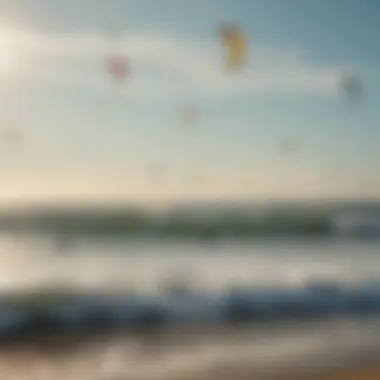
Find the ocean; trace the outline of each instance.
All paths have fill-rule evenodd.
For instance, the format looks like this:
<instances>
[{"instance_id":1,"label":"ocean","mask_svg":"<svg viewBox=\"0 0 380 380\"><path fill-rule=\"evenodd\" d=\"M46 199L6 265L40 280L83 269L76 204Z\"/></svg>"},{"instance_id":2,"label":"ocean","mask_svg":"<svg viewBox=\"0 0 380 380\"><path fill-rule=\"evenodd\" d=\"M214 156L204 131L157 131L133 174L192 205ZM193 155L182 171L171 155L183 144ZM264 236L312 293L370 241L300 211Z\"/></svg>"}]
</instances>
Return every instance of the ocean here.
<instances>
[{"instance_id":1,"label":"ocean","mask_svg":"<svg viewBox=\"0 0 380 380\"><path fill-rule=\"evenodd\" d=\"M277 203L270 204L200 204L156 208L120 207L98 208L84 207L38 208L0 213L0 287L6 288L32 282L45 282L53 279L57 282L86 286L105 287L121 285L138 291L158 289L166 281L174 280L178 277L204 290L247 285L258 287L300 286L310 281L357 283L375 280L380 276L380 204L373 202Z\"/></svg>"},{"instance_id":2,"label":"ocean","mask_svg":"<svg viewBox=\"0 0 380 380\"><path fill-rule=\"evenodd\" d=\"M307 239L303 238L259 239L247 241L240 241L228 239L210 243L196 241L144 240L133 241L129 238L116 237L108 238L76 236L70 243L70 247L65 246L63 250L60 241L56 242L56 237L49 235L25 235L19 236L0 234L1 246L0 284L4 290L29 284L40 285L47 282L55 282L100 289L104 287L110 288L122 286L134 291L149 292L156 291L167 282L180 280L199 290L221 290L236 286L267 287L301 287L312 281L342 284L364 283L380 279L380 242L371 239L319 238Z\"/></svg>"},{"instance_id":3,"label":"ocean","mask_svg":"<svg viewBox=\"0 0 380 380\"><path fill-rule=\"evenodd\" d=\"M151 360L149 366L143 363L138 367L133 339L112 330L107 337L101 339L102 362L123 342L117 371L127 378L156 378L159 371L164 378L203 369L209 371L219 364L230 363L232 367L255 362L255 371L283 373L285 367L293 371L323 362L342 366L361 358L379 358L378 324L380 320L380 236L378 228L380 205L306 205L302 203L256 207L239 205L200 207L137 209L57 209L8 212L0 215L0 335L7 337L8 332L27 331L29 320L36 320L36 301L38 305L38 318L42 318L41 310L57 319L64 327L87 328L101 312L102 320L122 328L147 329L165 326L166 338L160 343L166 354L155 359L144 352L144 360ZM100 343L90 344L78 356L89 352ZM48 293L48 300L40 300L38 293ZM62 292L70 293L70 297L62 297ZM188 337L180 339L180 331ZM14 301L15 294L23 300Z\"/></svg>"}]
</instances>

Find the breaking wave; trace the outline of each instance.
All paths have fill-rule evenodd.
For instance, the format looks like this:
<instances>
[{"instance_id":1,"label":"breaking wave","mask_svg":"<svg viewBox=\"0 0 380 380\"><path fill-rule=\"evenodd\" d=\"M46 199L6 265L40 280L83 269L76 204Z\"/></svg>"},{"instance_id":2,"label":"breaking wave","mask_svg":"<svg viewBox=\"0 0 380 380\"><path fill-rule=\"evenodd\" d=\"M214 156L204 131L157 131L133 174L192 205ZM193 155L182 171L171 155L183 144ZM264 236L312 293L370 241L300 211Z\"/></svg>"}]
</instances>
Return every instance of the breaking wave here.
<instances>
[{"instance_id":1,"label":"breaking wave","mask_svg":"<svg viewBox=\"0 0 380 380\"><path fill-rule=\"evenodd\" d=\"M324 237L331 236L372 237L380 237L380 208L365 208L347 209L335 207L278 207L262 208L245 206L247 207L216 207L212 208L192 207L177 209L168 209L158 212L150 210L135 209L81 210L63 210L15 213L4 214L0 215L0 230L28 232L40 232L56 234L76 235L81 234L102 236L107 235L213 239L221 237L251 238L265 236L311 236Z\"/></svg>"},{"instance_id":2,"label":"breaking wave","mask_svg":"<svg viewBox=\"0 0 380 380\"><path fill-rule=\"evenodd\" d=\"M154 331L155 329L177 325L196 325L213 324L230 326L248 323L273 323L277 321L291 320L296 321L329 318L336 316L351 316L376 315L380 314L380 282L347 287L332 283L314 282L299 288L239 288L231 289L212 293L208 292L175 292L153 296L141 295L84 294L54 291L3 295L0 304L0 339L30 336L36 334L40 337L44 334L66 331L87 331L108 328L130 328L136 331Z\"/></svg>"}]
</instances>

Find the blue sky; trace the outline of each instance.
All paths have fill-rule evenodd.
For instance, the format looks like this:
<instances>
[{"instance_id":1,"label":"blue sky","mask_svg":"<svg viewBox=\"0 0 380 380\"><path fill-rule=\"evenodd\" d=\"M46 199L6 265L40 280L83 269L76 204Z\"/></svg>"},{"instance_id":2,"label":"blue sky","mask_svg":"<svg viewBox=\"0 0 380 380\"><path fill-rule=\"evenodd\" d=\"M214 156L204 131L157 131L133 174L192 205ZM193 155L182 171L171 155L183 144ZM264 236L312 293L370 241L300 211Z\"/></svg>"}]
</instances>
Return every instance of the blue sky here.
<instances>
[{"instance_id":1,"label":"blue sky","mask_svg":"<svg viewBox=\"0 0 380 380\"><path fill-rule=\"evenodd\" d=\"M0 199L18 202L31 200L74 199L110 200L168 198L214 198L377 197L380 193L380 174L377 167L380 156L380 79L380 54L377 38L380 34L380 3L376 0L240 0L236 1L218 0L0 0L0 96L3 106L1 121L4 131L11 125L18 125L26 140L18 146L3 145L0 167L2 175ZM220 25L226 22L234 24L243 31L248 41L249 57L245 70L232 77L223 73L223 49L218 33ZM115 86L105 68L106 57L116 49L127 56L131 71L123 87ZM342 73L354 72L363 82L363 96L356 105L348 106L338 85ZM196 107L199 121L188 127L181 124L181 114L187 106ZM299 148L295 154L287 156L281 153L281 142L294 141ZM148 174L157 166L166 168L162 181L153 181ZM107 36L107 31L114 28L121 33L116 47Z\"/></svg>"}]
</instances>

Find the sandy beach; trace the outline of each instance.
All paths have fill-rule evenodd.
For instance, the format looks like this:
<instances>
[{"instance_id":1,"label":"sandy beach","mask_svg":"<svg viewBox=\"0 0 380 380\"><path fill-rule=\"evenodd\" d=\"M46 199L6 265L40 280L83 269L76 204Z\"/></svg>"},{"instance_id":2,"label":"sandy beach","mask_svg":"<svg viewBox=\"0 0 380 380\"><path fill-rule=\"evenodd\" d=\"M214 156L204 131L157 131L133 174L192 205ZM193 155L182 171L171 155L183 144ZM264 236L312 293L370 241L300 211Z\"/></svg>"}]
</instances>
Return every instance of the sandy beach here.
<instances>
[{"instance_id":1,"label":"sandy beach","mask_svg":"<svg viewBox=\"0 0 380 380\"><path fill-rule=\"evenodd\" d=\"M332 322L317 326L307 325L297 327L297 332L283 325L265 332L262 328L233 331L188 331L187 333L175 331L158 336L146 336L145 338L117 333L109 335L72 338L49 344L38 342L32 342L28 344L0 347L0 379L60 380L64 378L79 378L83 380L165 380L203 380L214 378L225 380L273 380L308 379L313 380L378 379L380 372L380 350L379 321L368 320L355 323Z\"/></svg>"},{"instance_id":2,"label":"sandy beach","mask_svg":"<svg viewBox=\"0 0 380 380\"><path fill-rule=\"evenodd\" d=\"M343 371L336 372L330 373L325 373L310 377L308 380L373 380L380 379L380 365L376 367L363 368L355 370Z\"/></svg>"}]
</instances>

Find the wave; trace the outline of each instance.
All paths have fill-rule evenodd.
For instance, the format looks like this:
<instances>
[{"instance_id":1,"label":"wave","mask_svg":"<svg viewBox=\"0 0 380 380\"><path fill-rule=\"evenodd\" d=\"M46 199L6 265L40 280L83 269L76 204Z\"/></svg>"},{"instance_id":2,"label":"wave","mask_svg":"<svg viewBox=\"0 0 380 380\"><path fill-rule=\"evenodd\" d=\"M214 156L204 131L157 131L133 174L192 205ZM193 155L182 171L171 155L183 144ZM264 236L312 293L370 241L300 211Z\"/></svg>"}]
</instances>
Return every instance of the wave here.
<instances>
[{"instance_id":1,"label":"wave","mask_svg":"<svg viewBox=\"0 0 380 380\"><path fill-rule=\"evenodd\" d=\"M225 291L212 293L200 292L187 292L164 294L155 296L103 294L81 294L65 291L57 292L53 290L3 295L0 301L0 339L4 340L34 336L41 337L45 334L70 331L77 333L81 331L91 331L110 328L132 328L135 332L152 331L165 327L176 326L186 326L207 324L231 326L247 323L271 323L289 320L297 321L328 318L339 316L351 316L376 315L380 314L380 283L369 283L354 287L350 287L324 282L314 282L300 288L270 288L264 289L252 288L230 289Z\"/></svg>"},{"instance_id":2,"label":"wave","mask_svg":"<svg viewBox=\"0 0 380 380\"><path fill-rule=\"evenodd\" d=\"M319 237L336 236L363 237L380 237L380 209L364 209L344 210L337 207L320 207L308 208L297 206L280 207L276 206L264 208L252 207L222 207L206 208L198 207L178 209L169 209L158 212L140 209L100 210L60 210L40 212L31 212L0 214L0 231L37 232L65 235L133 236L156 237L196 238L210 240L222 237L251 238L263 236L315 236Z\"/></svg>"}]
</instances>

